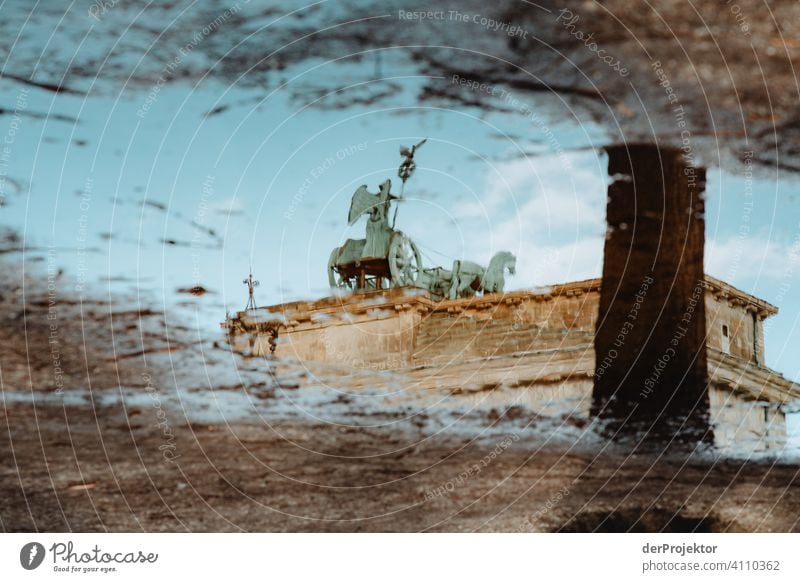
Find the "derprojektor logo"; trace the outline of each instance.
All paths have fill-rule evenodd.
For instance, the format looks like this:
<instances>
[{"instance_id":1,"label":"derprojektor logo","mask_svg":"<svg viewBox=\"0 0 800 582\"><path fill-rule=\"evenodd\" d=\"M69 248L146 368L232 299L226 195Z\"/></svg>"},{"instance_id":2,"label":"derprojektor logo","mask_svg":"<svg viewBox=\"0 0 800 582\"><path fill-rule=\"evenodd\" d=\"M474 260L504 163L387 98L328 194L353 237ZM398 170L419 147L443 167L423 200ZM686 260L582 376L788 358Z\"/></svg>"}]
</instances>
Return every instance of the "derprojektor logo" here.
<instances>
[{"instance_id":1,"label":"derprojektor logo","mask_svg":"<svg viewBox=\"0 0 800 582\"><path fill-rule=\"evenodd\" d=\"M42 544L35 542L30 542L23 546L20 552L20 562L23 568L27 570L32 570L40 566L44 559L45 555L45 549Z\"/></svg>"}]
</instances>

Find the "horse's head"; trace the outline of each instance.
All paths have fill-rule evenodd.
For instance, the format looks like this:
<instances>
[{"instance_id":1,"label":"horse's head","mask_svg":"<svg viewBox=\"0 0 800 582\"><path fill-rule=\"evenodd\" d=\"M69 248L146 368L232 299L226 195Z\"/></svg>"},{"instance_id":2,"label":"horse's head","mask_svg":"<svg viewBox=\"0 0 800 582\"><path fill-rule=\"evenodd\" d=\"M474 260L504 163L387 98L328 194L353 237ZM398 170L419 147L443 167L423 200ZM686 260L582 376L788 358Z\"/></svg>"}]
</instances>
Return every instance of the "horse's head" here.
<instances>
[{"instance_id":1,"label":"horse's head","mask_svg":"<svg viewBox=\"0 0 800 582\"><path fill-rule=\"evenodd\" d=\"M503 270L507 269L511 275L514 275L516 271L516 258L514 254L508 251L500 251L495 254L490 263L490 268L495 267L502 273Z\"/></svg>"},{"instance_id":2,"label":"horse's head","mask_svg":"<svg viewBox=\"0 0 800 582\"><path fill-rule=\"evenodd\" d=\"M481 278L483 288L485 292L502 292L505 284L504 273L506 269L513 275L516 269L516 257L511 253L507 251L500 251L493 256L488 267Z\"/></svg>"}]
</instances>

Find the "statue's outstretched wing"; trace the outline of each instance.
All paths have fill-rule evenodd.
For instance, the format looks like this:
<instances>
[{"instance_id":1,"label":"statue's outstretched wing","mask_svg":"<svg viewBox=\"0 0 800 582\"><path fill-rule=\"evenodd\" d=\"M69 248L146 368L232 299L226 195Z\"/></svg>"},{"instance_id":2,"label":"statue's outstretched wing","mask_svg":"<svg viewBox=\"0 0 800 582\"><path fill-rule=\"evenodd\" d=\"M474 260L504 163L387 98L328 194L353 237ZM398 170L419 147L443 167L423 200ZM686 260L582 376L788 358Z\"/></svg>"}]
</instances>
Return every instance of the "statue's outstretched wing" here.
<instances>
[{"instance_id":1,"label":"statue's outstretched wing","mask_svg":"<svg viewBox=\"0 0 800 582\"><path fill-rule=\"evenodd\" d=\"M380 190L377 194L377 198L378 198L380 202L385 204L389 201L393 199L397 199L398 197L391 193L391 180L388 179L379 185Z\"/></svg>"},{"instance_id":2,"label":"statue's outstretched wing","mask_svg":"<svg viewBox=\"0 0 800 582\"><path fill-rule=\"evenodd\" d=\"M379 201L376 196L368 192L366 185L361 185L356 191L352 198L351 205L348 216L348 222L351 226L362 214L371 210Z\"/></svg>"}]
</instances>

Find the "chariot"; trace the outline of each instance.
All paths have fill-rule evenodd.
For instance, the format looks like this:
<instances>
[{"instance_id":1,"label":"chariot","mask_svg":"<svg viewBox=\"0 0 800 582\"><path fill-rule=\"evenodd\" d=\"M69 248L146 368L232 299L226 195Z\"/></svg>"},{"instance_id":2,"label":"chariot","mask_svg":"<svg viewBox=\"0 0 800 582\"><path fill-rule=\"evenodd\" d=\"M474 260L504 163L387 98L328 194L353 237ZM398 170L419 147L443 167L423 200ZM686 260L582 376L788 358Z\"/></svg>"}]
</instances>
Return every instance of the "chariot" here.
<instances>
[{"instance_id":1,"label":"chariot","mask_svg":"<svg viewBox=\"0 0 800 582\"><path fill-rule=\"evenodd\" d=\"M391 201L399 198L391 193L391 181L387 180L381 186L377 194L370 194L364 184L353 195L348 220L351 225L363 214L369 215L365 239L349 239L341 246L333 249L328 264L329 284L334 287L356 290L378 289L416 285L422 272L422 261L418 247L407 235L389 225L389 214Z\"/></svg>"}]
</instances>

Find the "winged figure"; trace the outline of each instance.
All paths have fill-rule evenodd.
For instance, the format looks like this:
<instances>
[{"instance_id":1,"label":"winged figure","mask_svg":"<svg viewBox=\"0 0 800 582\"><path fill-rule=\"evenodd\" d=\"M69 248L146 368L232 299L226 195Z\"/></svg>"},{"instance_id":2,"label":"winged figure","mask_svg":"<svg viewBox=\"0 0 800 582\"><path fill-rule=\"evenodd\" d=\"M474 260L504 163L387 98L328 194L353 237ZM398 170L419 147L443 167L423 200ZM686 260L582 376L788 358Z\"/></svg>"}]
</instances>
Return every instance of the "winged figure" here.
<instances>
[{"instance_id":1,"label":"winged figure","mask_svg":"<svg viewBox=\"0 0 800 582\"><path fill-rule=\"evenodd\" d=\"M391 181L387 180L380 185L380 190L377 194L373 194L368 191L366 185L362 185L357 189L352 198L347 222L351 225L355 223L361 215L369 213L371 222L388 222L388 217L390 200L398 198L390 193L391 187Z\"/></svg>"},{"instance_id":2,"label":"winged figure","mask_svg":"<svg viewBox=\"0 0 800 582\"><path fill-rule=\"evenodd\" d=\"M380 185L380 191L376 194L371 194L365 185L360 186L353 195L348 216L348 221L350 225L354 224L362 214L370 214L366 229L366 240L361 257L386 257L392 232L388 219L390 202L397 197L391 193L391 181L387 180Z\"/></svg>"}]
</instances>

